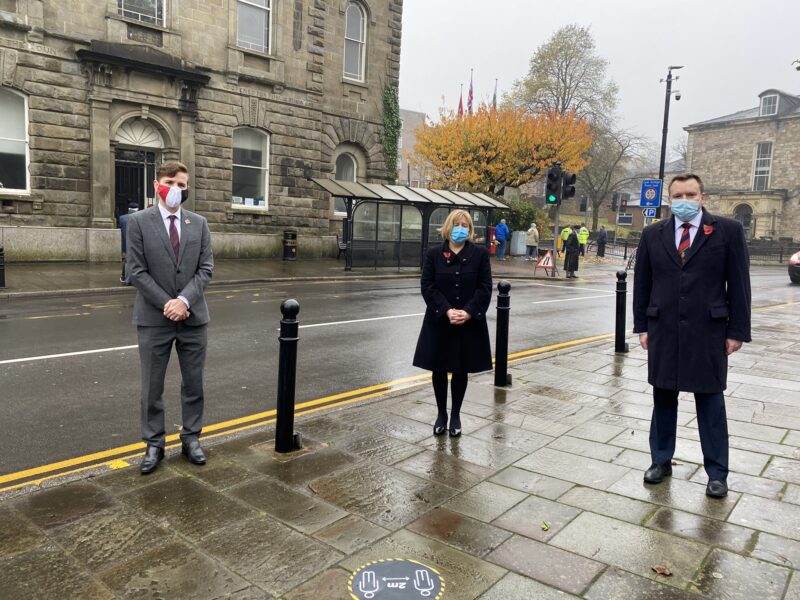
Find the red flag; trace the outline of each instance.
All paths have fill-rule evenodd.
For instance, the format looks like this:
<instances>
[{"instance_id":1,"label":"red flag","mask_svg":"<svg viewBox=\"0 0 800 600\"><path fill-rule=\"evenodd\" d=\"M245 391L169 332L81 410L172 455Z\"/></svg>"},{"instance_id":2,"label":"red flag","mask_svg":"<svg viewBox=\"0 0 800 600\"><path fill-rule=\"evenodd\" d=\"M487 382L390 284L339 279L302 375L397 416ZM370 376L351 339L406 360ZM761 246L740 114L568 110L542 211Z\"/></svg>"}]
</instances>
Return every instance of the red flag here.
<instances>
[{"instance_id":1,"label":"red flag","mask_svg":"<svg viewBox=\"0 0 800 600\"><path fill-rule=\"evenodd\" d=\"M463 117L464 110L463 107L463 95L459 97L458 114L459 117Z\"/></svg>"},{"instance_id":2,"label":"red flag","mask_svg":"<svg viewBox=\"0 0 800 600\"><path fill-rule=\"evenodd\" d=\"M468 93L467 108L469 115L473 115L473 81L472 72L471 70L470 85Z\"/></svg>"}]
</instances>

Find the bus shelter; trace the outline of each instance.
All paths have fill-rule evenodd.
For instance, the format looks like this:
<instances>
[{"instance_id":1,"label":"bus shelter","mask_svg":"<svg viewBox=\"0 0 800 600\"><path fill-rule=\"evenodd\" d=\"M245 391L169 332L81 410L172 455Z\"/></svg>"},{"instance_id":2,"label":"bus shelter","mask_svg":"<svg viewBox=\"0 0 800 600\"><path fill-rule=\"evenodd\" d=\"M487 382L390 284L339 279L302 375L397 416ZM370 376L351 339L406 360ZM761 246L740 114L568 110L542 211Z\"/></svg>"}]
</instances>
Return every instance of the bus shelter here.
<instances>
[{"instance_id":1,"label":"bus shelter","mask_svg":"<svg viewBox=\"0 0 800 600\"><path fill-rule=\"evenodd\" d=\"M353 182L314 177L312 181L334 197L343 199L346 207L346 217L343 221L343 240L346 245L345 258L345 271L356 267L422 267L428 246L442 243L438 231L451 210L464 209L472 216L476 243L489 245L488 225L493 222L495 209L508 209L506 205L484 194L383 184Z\"/></svg>"}]
</instances>

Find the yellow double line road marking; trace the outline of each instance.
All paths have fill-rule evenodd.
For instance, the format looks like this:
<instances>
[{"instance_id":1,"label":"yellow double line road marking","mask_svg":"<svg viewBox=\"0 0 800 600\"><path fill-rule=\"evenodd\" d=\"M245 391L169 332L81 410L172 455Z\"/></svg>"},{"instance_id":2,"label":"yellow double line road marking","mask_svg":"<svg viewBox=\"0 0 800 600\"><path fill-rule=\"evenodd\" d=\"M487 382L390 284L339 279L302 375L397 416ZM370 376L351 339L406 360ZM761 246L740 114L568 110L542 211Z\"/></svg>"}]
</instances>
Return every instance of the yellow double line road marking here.
<instances>
[{"instance_id":1,"label":"yellow double line road marking","mask_svg":"<svg viewBox=\"0 0 800 600\"><path fill-rule=\"evenodd\" d=\"M47 480L104 466L110 469L120 469L128 466L127 460L140 456L145 447L144 442L139 442L0 476L0 492L6 491L30 485L38 485ZM313 400L295 405L295 416L305 415L336 407L344 406L393 392L420 386L430 381L430 374L424 373ZM202 437L205 440L229 435L275 422L277 410L266 411L218 423L204 427ZM509 364L537 355L612 338L614 334L604 334L550 345L509 354ZM166 448L174 448L180 444L179 434L173 434L166 437Z\"/></svg>"}]
</instances>

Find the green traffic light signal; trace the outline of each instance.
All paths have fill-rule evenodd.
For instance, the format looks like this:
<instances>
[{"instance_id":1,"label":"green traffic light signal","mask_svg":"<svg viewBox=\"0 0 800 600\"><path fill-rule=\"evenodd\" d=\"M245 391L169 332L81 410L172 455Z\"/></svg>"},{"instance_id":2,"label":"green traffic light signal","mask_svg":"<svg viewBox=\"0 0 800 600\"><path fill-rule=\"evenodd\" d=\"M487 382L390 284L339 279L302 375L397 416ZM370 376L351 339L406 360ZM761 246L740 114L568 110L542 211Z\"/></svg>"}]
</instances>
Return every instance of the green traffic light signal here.
<instances>
[{"instance_id":1,"label":"green traffic light signal","mask_svg":"<svg viewBox=\"0 0 800 600\"><path fill-rule=\"evenodd\" d=\"M557 201L557 197L554 195L549 195L547 199L549 203L554 203Z\"/></svg>"}]
</instances>

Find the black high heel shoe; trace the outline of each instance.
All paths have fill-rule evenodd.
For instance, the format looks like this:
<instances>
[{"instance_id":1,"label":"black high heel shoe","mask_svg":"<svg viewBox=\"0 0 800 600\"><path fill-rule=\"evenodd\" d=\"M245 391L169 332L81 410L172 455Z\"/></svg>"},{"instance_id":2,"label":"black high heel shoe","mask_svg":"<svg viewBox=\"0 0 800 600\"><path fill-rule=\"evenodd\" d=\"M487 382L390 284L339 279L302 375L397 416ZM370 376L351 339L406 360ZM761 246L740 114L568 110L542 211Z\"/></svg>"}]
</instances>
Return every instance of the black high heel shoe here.
<instances>
[{"instance_id":1,"label":"black high heel shoe","mask_svg":"<svg viewBox=\"0 0 800 600\"><path fill-rule=\"evenodd\" d=\"M447 424L447 416L439 415L434 425L433 431L434 435L438 436L444 434L446 430Z\"/></svg>"},{"instance_id":2,"label":"black high heel shoe","mask_svg":"<svg viewBox=\"0 0 800 600\"><path fill-rule=\"evenodd\" d=\"M449 437L460 437L462 433L462 429L460 420L460 416L451 415L449 429Z\"/></svg>"}]
</instances>

